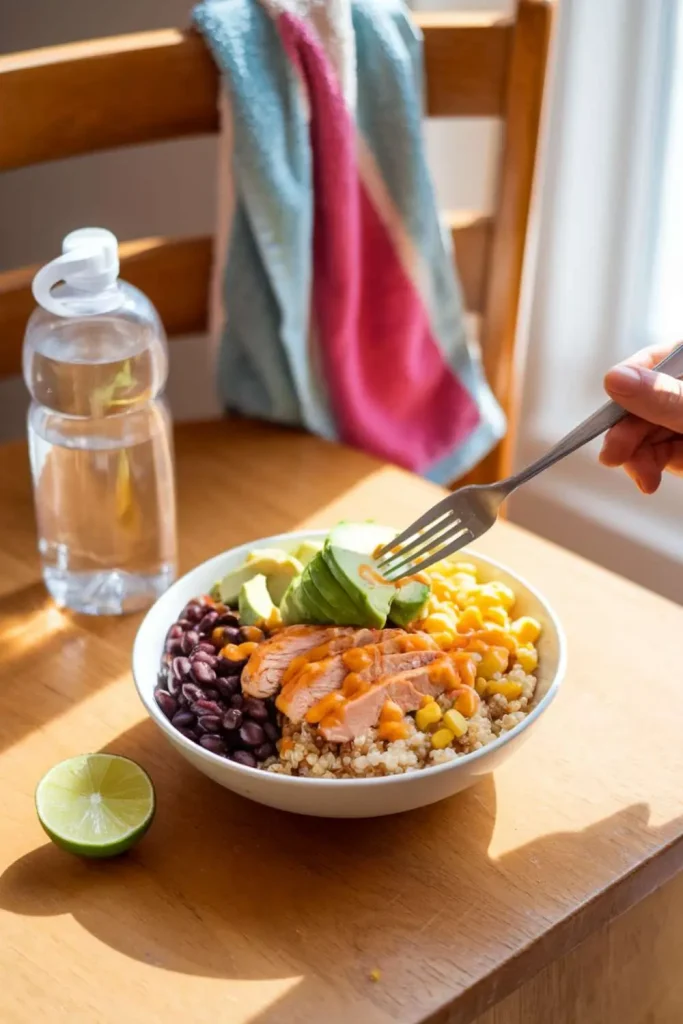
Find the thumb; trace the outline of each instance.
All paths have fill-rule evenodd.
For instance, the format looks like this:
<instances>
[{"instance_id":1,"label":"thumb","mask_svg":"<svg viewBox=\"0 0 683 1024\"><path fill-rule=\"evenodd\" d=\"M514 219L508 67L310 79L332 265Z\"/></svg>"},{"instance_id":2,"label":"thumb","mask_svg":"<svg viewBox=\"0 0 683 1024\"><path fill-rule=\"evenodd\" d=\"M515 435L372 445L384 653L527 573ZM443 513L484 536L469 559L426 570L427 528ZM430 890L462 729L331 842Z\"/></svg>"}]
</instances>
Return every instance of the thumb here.
<instances>
[{"instance_id":1,"label":"thumb","mask_svg":"<svg viewBox=\"0 0 683 1024\"><path fill-rule=\"evenodd\" d=\"M677 433L683 433L683 384L673 377L644 368L630 365L619 365L608 372L605 378L605 387L610 397L630 413L654 425L660 426Z\"/></svg>"}]
</instances>

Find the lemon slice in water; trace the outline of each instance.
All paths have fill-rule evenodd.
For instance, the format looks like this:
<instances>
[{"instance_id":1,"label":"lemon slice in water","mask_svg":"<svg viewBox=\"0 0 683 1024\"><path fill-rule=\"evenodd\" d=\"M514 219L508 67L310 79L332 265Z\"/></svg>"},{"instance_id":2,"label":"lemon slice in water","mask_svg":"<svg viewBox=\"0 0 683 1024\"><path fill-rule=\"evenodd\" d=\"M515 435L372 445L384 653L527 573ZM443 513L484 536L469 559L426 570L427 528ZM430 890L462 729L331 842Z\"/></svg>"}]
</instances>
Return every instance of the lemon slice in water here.
<instances>
[{"instance_id":1,"label":"lemon slice in water","mask_svg":"<svg viewBox=\"0 0 683 1024\"><path fill-rule=\"evenodd\" d=\"M115 755L99 753L78 756L57 764L41 779L36 791L36 808L41 825L55 843L70 852L84 857L103 858L115 856L131 848L146 832L154 818L155 798L153 784L145 771L130 759Z\"/></svg>"}]
</instances>

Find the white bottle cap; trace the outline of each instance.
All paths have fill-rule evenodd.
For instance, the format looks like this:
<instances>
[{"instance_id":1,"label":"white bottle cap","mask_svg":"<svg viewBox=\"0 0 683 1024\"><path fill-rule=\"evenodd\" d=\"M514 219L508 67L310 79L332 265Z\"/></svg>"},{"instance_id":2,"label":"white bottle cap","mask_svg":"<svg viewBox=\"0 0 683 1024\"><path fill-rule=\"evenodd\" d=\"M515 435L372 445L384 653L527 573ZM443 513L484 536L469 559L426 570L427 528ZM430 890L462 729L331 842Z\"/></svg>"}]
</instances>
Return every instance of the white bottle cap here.
<instances>
[{"instance_id":1,"label":"white bottle cap","mask_svg":"<svg viewBox=\"0 0 683 1024\"><path fill-rule=\"evenodd\" d=\"M58 298L52 295L52 289L57 283L64 282L75 291L93 298L100 297L93 312L109 312L121 305L121 294L111 286L117 281L119 270L118 245L116 237L108 230L100 228L83 228L69 233L64 239L62 245L62 256L56 258L38 271L33 280L32 289L34 297L39 304L55 315L67 317L74 315L73 298Z\"/></svg>"}]
</instances>

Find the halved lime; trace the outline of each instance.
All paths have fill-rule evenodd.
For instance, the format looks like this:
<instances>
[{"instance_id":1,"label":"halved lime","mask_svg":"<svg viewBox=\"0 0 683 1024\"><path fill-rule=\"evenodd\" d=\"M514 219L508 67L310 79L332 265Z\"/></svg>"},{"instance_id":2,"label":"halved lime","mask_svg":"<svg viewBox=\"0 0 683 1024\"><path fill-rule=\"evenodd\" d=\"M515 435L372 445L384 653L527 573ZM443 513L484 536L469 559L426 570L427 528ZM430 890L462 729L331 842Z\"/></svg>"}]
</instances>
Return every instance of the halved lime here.
<instances>
[{"instance_id":1,"label":"halved lime","mask_svg":"<svg viewBox=\"0 0 683 1024\"><path fill-rule=\"evenodd\" d=\"M48 835L57 845L70 852L84 857L103 858L115 856L128 850L144 835L153 820L155 809L155 795L151 779L141 767L130 759L117 755L98 753L78 756L59 763L42 778L36 790L36 809L41 824Z\"/></svg>"}]
</instances>

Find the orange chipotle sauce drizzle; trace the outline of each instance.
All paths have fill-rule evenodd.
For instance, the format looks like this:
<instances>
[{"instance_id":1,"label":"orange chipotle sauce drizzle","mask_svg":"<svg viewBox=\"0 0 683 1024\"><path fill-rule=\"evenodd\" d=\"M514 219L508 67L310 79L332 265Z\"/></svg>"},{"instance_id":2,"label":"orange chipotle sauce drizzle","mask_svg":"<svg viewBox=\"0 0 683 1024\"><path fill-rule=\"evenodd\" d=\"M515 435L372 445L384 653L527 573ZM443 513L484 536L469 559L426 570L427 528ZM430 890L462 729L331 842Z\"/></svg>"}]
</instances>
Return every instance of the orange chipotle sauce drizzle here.
<instances>
[{"instance_id":1,"label":"orange chipotle sauce drizzle","mask_svg":"<svg viewBox=\"0 0 683 1024\"><path fill-rule=\"evenodd\" d=\"M396 581L389 580L367 562L359 566L358 573L362 580L367 583L381 585L393 585L397 590L411 582L420 582L429 585L429 579L426 573L421 572L408 576Z\"/></svg>"}]
</instances>

